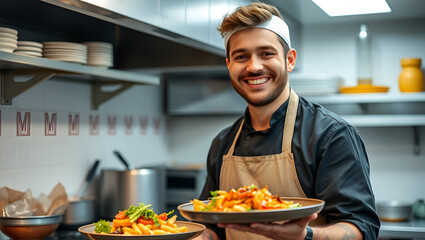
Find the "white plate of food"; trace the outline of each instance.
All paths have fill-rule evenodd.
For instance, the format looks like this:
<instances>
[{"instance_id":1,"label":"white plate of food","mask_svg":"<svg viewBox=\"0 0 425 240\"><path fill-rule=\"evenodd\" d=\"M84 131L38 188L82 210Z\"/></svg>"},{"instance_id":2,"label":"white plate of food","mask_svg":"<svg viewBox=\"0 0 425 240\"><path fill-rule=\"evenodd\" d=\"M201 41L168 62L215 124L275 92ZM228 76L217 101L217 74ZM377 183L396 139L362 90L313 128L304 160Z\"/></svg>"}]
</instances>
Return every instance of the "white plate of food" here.
<instances>
[{"instance_id":1,"label":"white plate of food","mask_svg":"<svg viewBox=\"0 0 425 240\"><path fill-rule=\"evenodd\" d=\"M158 235L132 235L114 234L96 233L94 232L95 224L86 225L79 228L78 231L85 236L90 239L99 240L116 240L120 239L127 240L185 240L192 239L200 235L204 231L206 227L204 225L197 223L182 221L176 221L176 225L179 227L187 227L187 232L177 233L173 233Z\"/></svg>"},{"instance_id":2,"label":"white plate of food","mask_svg":"<svg viewBox=\"0 0 425 240\"><path fill-rule=\"evenodd\" d=\"M266 222L273 222L291 220L303 218L319 212L321 211L324 205L324 201L316 199L306 198L280 198L285 201L292 201L300 204L300 207L284 209L262 210L252 210L244 212L230 212L208 211L195 211L194 208L193 203L188 203L178 206L178 209L183 217L191 221L210 223L243 223ZM210 202L207 199L205 203Z\"/></svg>"},{"instance_id":3,"label":"white plate of food","mask_svg":"<svg viewBox=\"0 0 425 240\"><path fill-rule=\"evenodd\" d=\"M300 219L321 211L324 206L324 201L318 199L290 197L280 197L268 191L268 185L260 189L254 185L250 185L227 191L220 190L212 191L210 200L203 201L195 199L188 203L180 205L177 208L180 212L182 216L189 220L193 221L211 223L243 223L266 222L273 222Z\"/></svg>"},{"instance_id":4,"label":"white plate of food","mask_svg":"<svg viewBox=\"0 0 425 240\"><path fill-rule=\"evenodd\" d=\"M201 234L205 229L204 225L196 223L181 221L177 221L177 215L172 215L174 211L171 211L167 213L156 214L150 207L152 205L146 205L140 202L138 206L131 206L127 209L118 212L112 221L100 219L98 222L80 227L78 231L88 238L96 240L113 240L117 239L136 240L164 240L168 239L173 240L182 240L191 239Z\"/></svg>"}]
</instances>

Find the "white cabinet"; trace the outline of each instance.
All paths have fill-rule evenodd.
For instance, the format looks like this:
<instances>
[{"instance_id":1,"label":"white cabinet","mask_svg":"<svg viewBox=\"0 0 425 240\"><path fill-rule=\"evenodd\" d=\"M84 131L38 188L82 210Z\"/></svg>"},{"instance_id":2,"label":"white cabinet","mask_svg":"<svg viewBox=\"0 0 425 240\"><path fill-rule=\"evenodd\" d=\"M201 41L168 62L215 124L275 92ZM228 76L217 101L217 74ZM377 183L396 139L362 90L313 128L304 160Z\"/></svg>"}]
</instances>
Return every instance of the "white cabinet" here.
<instances>
[{"instance_id":1,"label":"white cabinet","mask_svg":"<svg viewBox=\"0 0 425 240\"><path fill-rule=\"evenodd\" d=\"M209 26L209 0L186 0L186 16L185 20L186 32L192 37L200 41L207 43L209 39L209 33L210 35Z\"/></svg>"},{"instance_id":2,"label":"white cabinet","mask_svg":"<svg viewBox=\"0 0 425 240\"><path fill-rule=\"evenodd\" d=\"M219 48L224 49L224 40L221 35L217 28L220 26L221 22L226 14L230 13L240 6L247 5L253 1L245 0L210 0L210 22L209 26L210 34L209 43Z\"/></svg>"},{"instance_id":3,"label":"white cabinet","mask_svg":"<svg viewBox=\"0 0 425 240\"><path fill-rule=\"evenodd\" d=\"M190 32L186 31L185 24L185 17L186 13L185 4L185 0L160 0L159 5L159 17L160 21L158 26L175 33L183 35L190 36Z\"/></svg>"},{"instance_id":4,"label":"white cabinet","mask_svg":"<svg viewBox=\"0 0 425 240\"><path fill-rule=\"evenodd\" d=\"M209 40L208 42L212 45L219 48L224 49L224 41L219 32L217 28L220 24L225 14L227 14L230 9L230 4L229 0L210 0L209 15L210 13L209 22L209 27L208 25L209 33Z\"/></svg>"},{"instance_id":5,"label":"white cabinet","mask_svg":"<svg viewBox=\"0 0 425 240\"><path fill-rule=\"evenodd\" d=\"M87 0L82 0L82 1L114 12L141 21L154 25L159 25L160 23L159 11L160 5L160 0L136 0L138 1L131 0L109 1ZM50 3L57 4L65 1L45 0ZM175 2L173 1L165 1L168 2Z\"/></svg>"}]
</instances>

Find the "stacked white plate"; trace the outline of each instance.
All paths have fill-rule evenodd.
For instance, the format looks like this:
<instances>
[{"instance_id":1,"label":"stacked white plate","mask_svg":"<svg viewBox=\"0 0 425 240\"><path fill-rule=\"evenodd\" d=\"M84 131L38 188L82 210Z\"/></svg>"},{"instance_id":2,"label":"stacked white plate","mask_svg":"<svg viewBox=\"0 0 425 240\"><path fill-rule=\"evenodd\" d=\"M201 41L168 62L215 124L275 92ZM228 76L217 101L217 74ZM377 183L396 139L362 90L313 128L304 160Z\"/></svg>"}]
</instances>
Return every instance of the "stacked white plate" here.
<instances>
[{"instance_id":1,"label":"stacked white plate","mask_svg":"<svg viewBox=\"0 0 425 240\"><path fill-rule=\"evenodd\" d=\"M113 65L113 46L111 43L103 42L86 42L84 43L87 47L87 65L105 67L112 67Z\"/></svg>"},{"instance_id":2,"label":"stacked white plate","mask_svg":"<svg viewBox=\"0 0 425 240\"><path fill-rule=\"evenodd\" d=\"M87 46L83 44L70 42L43 42L43 57L50 59L62 61L78 63L85 64L87 63Z\"/></svg>"},{"instance_id":3,"label":"stacked white plate","mask_svg":"<svg viewBox=\"0 0 425 240\"><path fill-rule=\"evenodd\" d=\"M2 51L12 53L17 47L18 31L13 29L8 28L0 27L0 51Z\"/></svg>"},{"instance_id":4,"label":"stacked white plate","mask_svg":"<svg viewBox=\"0 0 425 240\"><path fill-rule=\"evenodd\" d=\"M30 41L18 41L17 44L17 48L14 52L14 53L24 55L36 57L41 57L42 55L42 49L43 45L41 43Z\"/></svg>"},{"instance_id":5,"label":"stacked white plate","mask_svg":"<svg viewBox=\"0 0 425 240\"><path fill-rule=\"evenodd\" d=\"M342 79L338 76L325 74L305 74L289 73L289 82L292 89L298 94L302 96L313 95L322 95L338 93L340 87L342 83Z\"/></svg>"}]
</instances>

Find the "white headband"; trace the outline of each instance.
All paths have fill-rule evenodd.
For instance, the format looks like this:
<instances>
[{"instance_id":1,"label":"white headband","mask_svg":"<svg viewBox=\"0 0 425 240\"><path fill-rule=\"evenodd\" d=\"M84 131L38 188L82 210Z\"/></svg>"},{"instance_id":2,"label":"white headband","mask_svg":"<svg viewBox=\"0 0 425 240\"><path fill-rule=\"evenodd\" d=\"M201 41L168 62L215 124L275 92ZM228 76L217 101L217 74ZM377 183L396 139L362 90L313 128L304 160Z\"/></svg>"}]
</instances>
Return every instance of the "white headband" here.
<instances>
[{"instance_id":1,"label":"white headband","mask_svg":"<svg viewBox=\"0 0 425 240\"><path fill-rule=\"evenodd\" d=\"M272 18L258 25L252 27L257 28L262 28L267 29L275 33L279 36L286 42L290 49L291 47L289 29L287 24L280 18L278 17L273 15ZM231 31L226 33L224 37L225 47L227 53L227 47L230 37L235 33L241 30L248 28L249 27L237 27Z\"/></svg>"}]
</instances>

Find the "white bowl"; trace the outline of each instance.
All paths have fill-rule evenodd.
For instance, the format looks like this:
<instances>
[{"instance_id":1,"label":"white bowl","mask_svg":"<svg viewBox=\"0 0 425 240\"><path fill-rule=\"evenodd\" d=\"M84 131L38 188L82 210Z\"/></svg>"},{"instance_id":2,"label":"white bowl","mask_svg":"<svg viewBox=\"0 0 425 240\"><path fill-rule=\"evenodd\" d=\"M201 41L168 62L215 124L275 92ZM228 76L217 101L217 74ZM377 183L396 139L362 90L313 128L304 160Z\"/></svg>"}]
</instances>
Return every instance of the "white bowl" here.
<instances>
[{"instance_id":1,"label":"white bowl","mask_svg":"<svg viewBox=\"0 0 425 240\"><path fill-rule=\"evenodd\" d=\"M41 53L32 51L24 51L16 50L12 53L23 55L37 57L41 57L42 55Z\"/></svg>"},{"instance_id":2,"label":"white bowl","mask_svg":"<svg viewBox=\"0 0 425 240\"><path fill-rule=\"evenodd\" d=\"M28 46L24 46L18 45L17 49L15 50L22 51L28 51L37 52L41 54L42 53L42 49L40 48Z\"/></svg>"},{"instance_id":3,"label":"white bowl","mask_svg":"<svg viewBox=\"0 0 425 240\"><path fill-rule=\"evenodd\" d=\"M103 48L112 49L113 47L114 46L110 43L106 42L97 42L93 41L95 42L84 42L83 44L87 45L90 48L96 48L94 47Z\"/></svg>"},{"instance_id":4,"label":"white bowl","mask_svg":"<svg viewBox=\"0 0 425 240\"><path fill-rule=\"evenodd\" d=\"M17 48L17 44L10 43L6 42L1 42L0 40L0 47L12 48L16 49Z\"/></svg>"},{"instance_id":5,"label":"white bowl","mask_svg":"<svg viewBox=\"0 0 425 240\"><path fill-rule=\"evenodd\" d=\"M83 44L76 43L70 42L43 42L43 48L58 48L71 49L83 51L87 51L87 46Z\"/></svg>"},{"instance_id":6,"label":"white bowl","mask_svg":"<svg viewBox=\"0 0 425 240\"><path fill-rule=\"evenodd\" d=\"M34 47L41 48L44 46L40 43L31 41L18 41L18 46L29 46Z\"/></svg>"},{"instance_id":7,"label":"white bowl","mask_svg":"<svg viewBox=\"0 0 425 240\"><path fill-rule=\"evenodd\" d=\"M17 35L5 32L0 32L0 37L7 38L9 38L17 40L18 38L18 36Z\"/></svg>"},{"instance_id":8,"label":"white bowl","mask_svg":"<svg viewBox=\"0 0 425 240\"><path fill-rule=\"evenodd\" d=\"M17 46L17 40L12 38L0 37L0 42L9 43L16 44Z\"/></svg>"},{"instance_id":9,"label":"white bowl","mask_svg":"<svg viewBox=\"0 0 425 240\"><path fill-rule=\"evenodd\" d=\"M15 48L4 47L0 47L0 51L12 53L15 49Z\"/></svg>"},{"instance_id":10,"label":"white bowl","mask_svg":"<svg viewBox=\"0 0 425 240\"><path fill-rule=\"evenodd\" d=\"M9 33L14 35L18 35L18 31L14 29L2 27L0 27L0 32Z\"/></svg>"}]
</instances>

